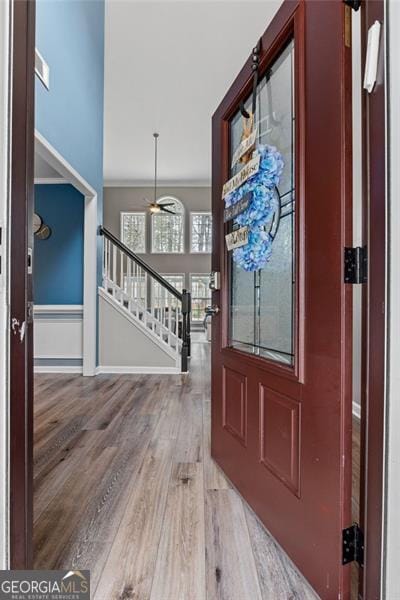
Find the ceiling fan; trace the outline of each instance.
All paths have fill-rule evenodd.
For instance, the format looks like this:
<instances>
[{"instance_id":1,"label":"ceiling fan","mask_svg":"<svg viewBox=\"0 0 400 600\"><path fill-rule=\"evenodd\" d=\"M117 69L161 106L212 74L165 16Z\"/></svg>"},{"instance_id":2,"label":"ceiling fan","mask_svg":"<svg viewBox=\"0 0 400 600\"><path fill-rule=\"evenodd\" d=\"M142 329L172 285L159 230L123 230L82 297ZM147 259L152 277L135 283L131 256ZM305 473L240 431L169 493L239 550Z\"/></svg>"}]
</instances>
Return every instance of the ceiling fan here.
<instances>
[{"instance_id":1,"label":"ceiling fan","mask_svg":"<svg viewBox=\"0 0 400 600\"><path fill-rule=\"evenodd\" d=\"M154 201L152 202L146 199L144 200L147 202L149 211L152 215L158 213L163 212L175 215L176 213L167 207L175 206L175 202L157 202L157 175L158 157L157 152L159 133L153 133L154 141L155 156L154 173Z\"/></svg>"}]
</instances>

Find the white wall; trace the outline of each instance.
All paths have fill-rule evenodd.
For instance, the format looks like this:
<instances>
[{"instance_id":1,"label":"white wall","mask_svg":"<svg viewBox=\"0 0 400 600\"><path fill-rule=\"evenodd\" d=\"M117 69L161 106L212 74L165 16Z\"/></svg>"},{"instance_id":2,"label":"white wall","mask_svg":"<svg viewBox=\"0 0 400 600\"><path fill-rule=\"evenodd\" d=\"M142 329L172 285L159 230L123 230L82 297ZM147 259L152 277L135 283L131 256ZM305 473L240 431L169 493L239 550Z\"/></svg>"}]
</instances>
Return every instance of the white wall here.
<instances>
[{"instance_id":1,"label":"white wall","mask_svg":"<svg viewBox=\"0 0 400 600\"><path fill-rule=\"evenodd\" d=\"M388 67L389 81L388 90L389 112L388 116L389 148L388 156L389 164L388 189L389 200L388 205L388 235L389 239L388 262L389 285L388 290L388 366L386 424L386 491L385 506L384 583L385 599L390 600L400 599L400 571L399 567L400 547L400 512L399 508L400 494L400 438L399 434L400 420L400 261L400 100L400 71L399 67L400 47L400 3L396 0L386 0L386 22L388 29Z\"/></svg>"},{"instance_id":2,"label":"white wall","mask_svg":"<svg viewBox=\"0 0 400 600\"><path fill-rule=\"evenodd\" d=\"M8 134L8 80L9 58L9 16L10 4L8 0L3 0L0 4L0 226L2 230L2 245L0 249L2 257L2 273L0 277L0 569L6 569L8 557L7 528L8 516L8 486L7 475L8 445L7 441L8 431L8 413L7 409L8 401L7 375L8 367L8 312L7 265L7 254L8 194L9 139Z\"/></svg>"}]
</instances>

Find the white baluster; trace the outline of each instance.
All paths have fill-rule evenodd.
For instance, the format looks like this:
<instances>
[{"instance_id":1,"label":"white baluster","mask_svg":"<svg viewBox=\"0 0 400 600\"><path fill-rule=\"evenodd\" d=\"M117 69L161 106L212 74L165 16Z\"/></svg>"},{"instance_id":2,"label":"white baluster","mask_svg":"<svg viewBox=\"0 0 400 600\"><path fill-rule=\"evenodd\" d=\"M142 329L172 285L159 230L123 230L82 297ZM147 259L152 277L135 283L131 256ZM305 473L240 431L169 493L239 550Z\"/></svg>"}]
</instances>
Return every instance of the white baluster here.
<instances>
[{"instance_id":1,"label":"white baluster","mask_svg":"<svg viewBox=\"0 0 400 600\"><path fill-rule=\"evenodd\" d=\"M112 285L113 293L115 296L116 276L117 256L117 248L114 244L113 247L112 266L112 279L113 287Z\"/></svg>"},{"instance_id":2,"label":"white baluster","mask_svg":"<svg viewBox=\"0 0 400 600\"><path fill-rule=\"evenodd\" d=\"M131 259L127 256L127 264L126 285L126 290L128 298L128 309L131 313L132 307L132 286L131 269L132 263Z\"/></svg>"},{"instance_id":3,"label":"white baluster","mask_svg":"<svg viewBox=\"0 0 400 600\"><path fill-rule=\"evenodd\" d=\"M133 289L133 294L135 301L136 308L137 318L140 318L140 305L138 301L137 286L138 288L139 268L138 266L135 262L135 271L133 283L134 291Z\"/></svg>"},{"instance_id":4,"label":"white baluster","mask_svg":"<svg viewBox=\"0 0 400 600\"><path fill-rule=\"evenodd\" d=\"M123 292L124 288L123 279L123 273L124 255L121 249L119 252L120 268L120 273L119 286L121 289L121 303L123 303Z\"/></svg>"},{"instance_id":5,"label":"white baluster","mask_svg":"<svg viewBox=\"0 0 400 600\"><path fill-rule=\"evenodd\" d=\"M175 349L177 357L177 360L179 360L179 323L181 315L179 302L177 302L175 316L176 314L175 321L175 333L176 337L175 339L176 343L176 347Z\"/></svg>"},{"instance_id":6,"label":"white baluster","mask_svg":"<svg viewBox=\"0 0 400 600\"><path fill-rule=\"evenodd\" d=\"M172 335L171 337L172 329L172 301L171 295L168 291L168 343L171 348L172 342Z\"/></svg>"},{"instance_id":7,"label":"white baluster","mask_svg":"<svg viewBox=\"0 0 400 600\"><path fill-rule=\"evenodd\" d=\"M107 262L107 238L102 238L104 239L103 244L103 274L102 272L103 280L103 286L106 290L107 288L106 282Z\"/></svg>"},{"instance_id":8,"label":"white baluster","mask_svg":"<svg viewBox=\"0 0 400 600\"><path fill-rule=\"evenodd\" d=\"M110 277L110 270L111 250L111 245L109 240L106 240L107 246L107 269L106 273L107 279L107 288L109 287Z\"/></svg>"},{"instance_id":9,"label":"white baluster","mask_svg":"<svg viewBox=\"0 0 400 600\"><path fill-rule=\"evenodd\" d=\"M146 291L144 288L144 295L142 291L144 286L146 285L145 274L144 270L140 267L140 278L138 284L138 295L140 296L141 300L143 303L143 317L145 326L147 327L147 320L148 315L147 310L146 295ZM143 299L142 301L142 297L143 295Z\"/></svg>"}]
</instances>

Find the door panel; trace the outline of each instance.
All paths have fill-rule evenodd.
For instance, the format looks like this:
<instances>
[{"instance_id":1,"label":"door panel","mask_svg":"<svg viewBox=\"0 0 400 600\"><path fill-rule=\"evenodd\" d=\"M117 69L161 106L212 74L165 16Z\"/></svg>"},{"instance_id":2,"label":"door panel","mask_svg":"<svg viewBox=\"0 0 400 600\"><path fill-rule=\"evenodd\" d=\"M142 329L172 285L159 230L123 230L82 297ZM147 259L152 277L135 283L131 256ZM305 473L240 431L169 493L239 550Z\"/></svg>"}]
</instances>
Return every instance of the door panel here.
<instances>
[{"instance_id":1,"label":"door panel","mask_svg":"<svg viewBox=\"0 0 400 600\"><path fill-rule=\"evenodd\" d=\"M281 217L270 260L261 271L254 273L240 271L225 248L225 235L233 225L223 221L222 185L232 176L231 157L240 142L239 102L249 103L252 86L251 59L248 60L213 117L213 205L214 235L213 270L221 272L221 290L213 292L213 303L222 307L213 322L212 361L212 455L323 599L349 598L349 565L341 566L341 530L351 522L351 288L343 283L343 247L351 244L351 49L345 45L345 5L339 0L285 1L262 38L256 116L260 141L277 147L284 156L285 169L278 185L281 202Z\"/></svg>"}]
</instances>

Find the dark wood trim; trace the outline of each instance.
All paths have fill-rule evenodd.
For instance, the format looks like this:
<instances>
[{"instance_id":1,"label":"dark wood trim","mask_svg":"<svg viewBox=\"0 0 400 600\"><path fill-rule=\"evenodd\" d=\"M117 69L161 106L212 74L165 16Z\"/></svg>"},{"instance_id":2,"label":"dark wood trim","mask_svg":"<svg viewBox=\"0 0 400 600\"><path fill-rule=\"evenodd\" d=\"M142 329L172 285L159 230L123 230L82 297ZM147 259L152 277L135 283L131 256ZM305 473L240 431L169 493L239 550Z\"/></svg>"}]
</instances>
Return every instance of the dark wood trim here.
<instances>
[{"instance_id":1,"label":"dark wood trim","mask_svg":"<svg viewBox=\"0 0 400 600\"><path fill-rule=\"evenodd\" d=\"M372 93L363 92L363 197L363 237L368 249L368 282L363 289L363 325L362 410L361 471L361 521L364 532L365 549L364 568L360 570L361 596L367 600L380 600L382 547L384 431L385 350L385 330L386 310L385 301L386 279L385 275L386 229L385 180L386 176L385 141L385 101L384 32L382 26L377 84ZM368 28L377 20L384 24L384 0L362 2L361 36L362 40L362 73L364 69Z\"/></svg>"},{"instance_id":2,"label":"dark wood trim","mask_svg":"<svg viewBox=\"0 0 400 600\"><path fill-rule=\"evenodd\" d=\"M32 248L32 238L34 139L34 69L35 47L35 0L14 0L12 4L13 10L12 82L11 183L11 225L10 248L11 263L10 276L10 435L10 566L14 569L30 568L32 563L33 491L33 325L28 323L27 303L32 300L32 278L28 273L27 263L28 247Z\"/></svg>"}]
</instances>

